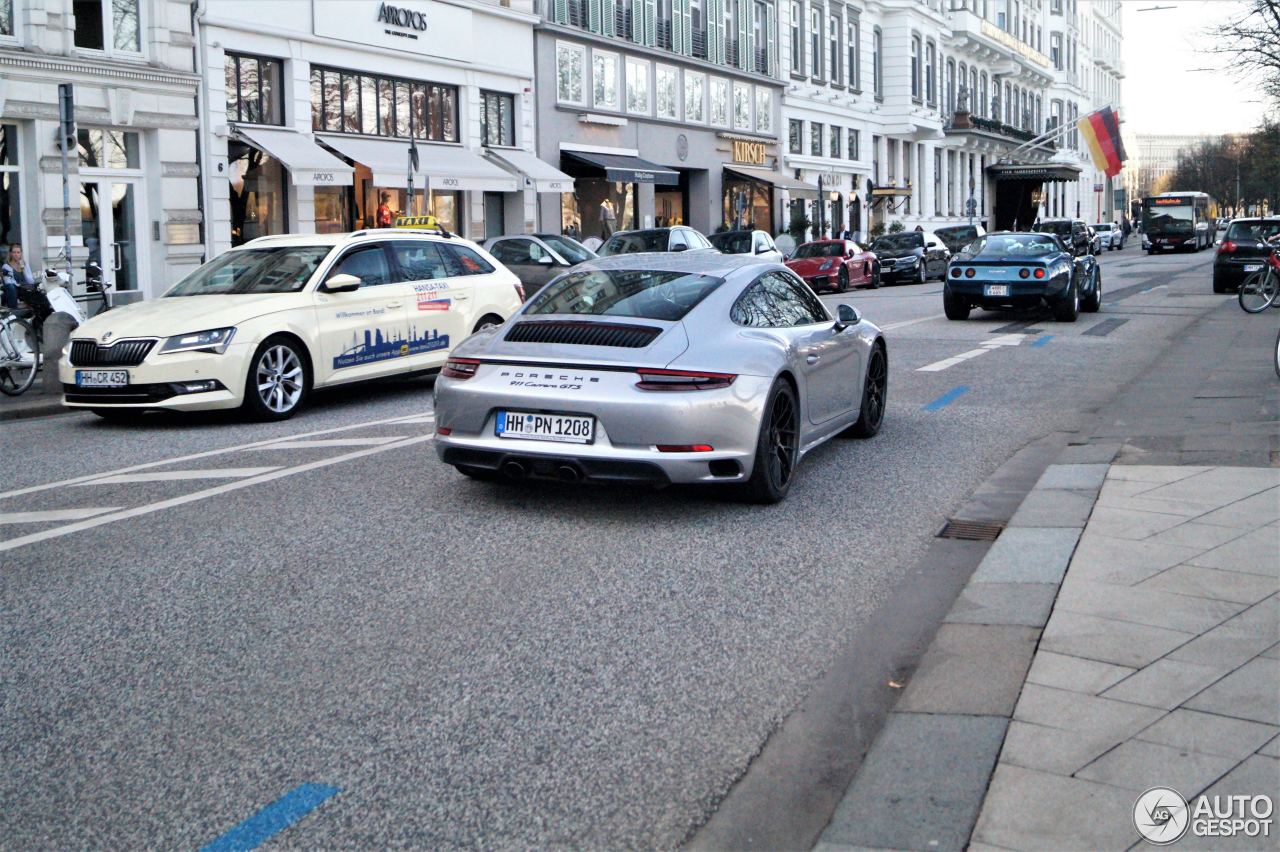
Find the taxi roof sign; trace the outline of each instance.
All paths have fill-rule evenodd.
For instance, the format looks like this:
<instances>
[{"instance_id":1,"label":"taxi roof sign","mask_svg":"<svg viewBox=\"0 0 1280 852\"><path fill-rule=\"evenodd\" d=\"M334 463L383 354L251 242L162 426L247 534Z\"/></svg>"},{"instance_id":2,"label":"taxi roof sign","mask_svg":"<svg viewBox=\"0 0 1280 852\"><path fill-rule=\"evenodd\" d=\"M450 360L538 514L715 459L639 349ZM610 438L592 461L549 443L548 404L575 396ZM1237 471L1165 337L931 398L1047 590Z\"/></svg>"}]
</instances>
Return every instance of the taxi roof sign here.
<instances>
[{"instance_id":1,"label":"taxi roof sign","mask_svg":"<svg viewBox=\"0 0 1280 852\"><path fill-rule=\"evenodd\" d=\"M399 216L394 219L394 228L423 228L438 229L439 226L435 217L428 215L426 216Z\"/></svg>"}]
</instances>

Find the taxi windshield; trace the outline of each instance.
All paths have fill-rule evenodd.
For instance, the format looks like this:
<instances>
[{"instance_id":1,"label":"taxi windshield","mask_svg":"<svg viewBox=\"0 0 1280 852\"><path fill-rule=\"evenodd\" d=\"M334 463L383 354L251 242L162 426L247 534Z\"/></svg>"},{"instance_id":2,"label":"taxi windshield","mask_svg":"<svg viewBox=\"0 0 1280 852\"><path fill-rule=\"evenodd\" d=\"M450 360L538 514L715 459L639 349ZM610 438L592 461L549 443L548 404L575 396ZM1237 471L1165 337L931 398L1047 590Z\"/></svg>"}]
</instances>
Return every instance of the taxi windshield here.
<instances>
[{"instance_id":1,"label":"taxi windshield","mask_svg":"<svg viewBox=\"0 0 1280 852\"><path fill-rule=\"evenodd\" d=\"M319 265L331 250L330 246L284 246L267 248L234 250L226 253L193 271L167 292L164 297L298 292L304 287Z\"/></svg>"}]
</instances>

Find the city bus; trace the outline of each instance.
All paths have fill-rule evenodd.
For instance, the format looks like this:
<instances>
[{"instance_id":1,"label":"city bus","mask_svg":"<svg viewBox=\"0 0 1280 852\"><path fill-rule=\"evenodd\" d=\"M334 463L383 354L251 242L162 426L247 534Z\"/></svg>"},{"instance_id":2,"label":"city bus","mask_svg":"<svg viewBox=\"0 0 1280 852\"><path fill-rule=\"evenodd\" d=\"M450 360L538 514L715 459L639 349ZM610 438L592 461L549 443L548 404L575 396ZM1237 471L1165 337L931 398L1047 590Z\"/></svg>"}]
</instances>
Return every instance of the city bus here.
<instances>
[{"instance_id":1,"label":"city bus","mask_svg":"<svg viewBox=\"0 0 1280 852\"><path fill-rule=\"evenodd\" d=\"M1188 249L1195 251L1212 247L1215 233L1214 220L1216 205L1211 197L1205 192L1168 192L1143 199L1142 225L1144 246L1150 255L1158 251Z\"/></svg>"}]
</instances>

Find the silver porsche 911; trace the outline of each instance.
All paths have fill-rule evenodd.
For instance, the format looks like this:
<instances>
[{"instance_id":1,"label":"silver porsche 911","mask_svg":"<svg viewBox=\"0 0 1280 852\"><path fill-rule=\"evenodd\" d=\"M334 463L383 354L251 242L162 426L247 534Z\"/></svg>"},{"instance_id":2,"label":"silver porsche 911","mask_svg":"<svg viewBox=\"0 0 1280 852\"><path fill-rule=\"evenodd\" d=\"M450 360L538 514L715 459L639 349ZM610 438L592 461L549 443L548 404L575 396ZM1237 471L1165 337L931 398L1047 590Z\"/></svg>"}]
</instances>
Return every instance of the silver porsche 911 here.
<instances>
[{"instance_id":1,"label":"silver porsche 911","mask_svg":"<svg viewBox=\"0 0 1280 852\"><path fill-rule=\"evenodd\" d=\"M881 428L887 393L887 352L882 332L849 305L840 305L834 319L809 287L784 266L739 256L644 253L591 260L551 282L504 325L470 337L454 349L436 383L437 455L472 478L489 480L545 477L571 481L736 484L757 502L775 502L785 497L803 454L835 435L871 437Z\"/></svg>"}]
</instances>

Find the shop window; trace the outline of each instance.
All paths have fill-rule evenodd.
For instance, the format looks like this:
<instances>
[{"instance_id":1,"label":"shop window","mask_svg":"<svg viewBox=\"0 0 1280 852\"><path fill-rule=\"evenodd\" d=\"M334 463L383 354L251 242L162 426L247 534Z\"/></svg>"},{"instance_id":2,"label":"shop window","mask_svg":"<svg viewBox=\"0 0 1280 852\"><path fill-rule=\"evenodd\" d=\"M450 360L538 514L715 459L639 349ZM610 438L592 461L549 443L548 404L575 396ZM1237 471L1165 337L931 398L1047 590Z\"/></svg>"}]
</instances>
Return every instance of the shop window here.
<instances>
[{"instance_id":1,"label":"shop window","mask_svg":"<svg viewBox=\"0 0 1280 852\"><path fill-rule=\"evenodd\" d=\"M619 110L618 71L618 54L592 50L593 104L596 108L611 110Z\"/></svg>"},{"instance_id":2,"label":"shop window","mask_svg":"<svg viewBox=\"0 0 1280 852\"><path fill-rule=\"evenodd\" d=\"M0 36L12 37L16 34L14 10L14 0L0 0Z\"/></svg>"},{"instance_id":3,"label":"shop window","mask_svg":"<svg viewBox=\"0 0 1280 852\"><path fill-rule=\"evenodd\" d=\"M20 182L18 131L16 125L0 125L0 247L6 248L10 243L22 241Z\"/></svg>"},{"instance_id":4,"label":"shop window","mask_svg":"<svg viewBox=\"0 0 1280 852\"><path fill-rule=\"evenodd\" d=\"M656 93L657 117L674 120L678 119L677 89L678 69L670 66L658 65L656 69Z\"/></svg>"},{"instance_id":5,"label":"shop window","mask_svg":"<svg viewBox=\"0 0 1280 852\"><path fill-rule=\"evenodd\" d=\"M564 103L585 104L583 88L585 57L585 49L579 45L557 43L556 53L557 73L557 100Z\"/></svg>"},{"instance_id":6,"label":"shop window","mask_svg":"<svg viewBox=\"0 0 1280 852\"><path fill-rule=\"evenodd\" d=\"M740 178L726 174L723 184L723 201L722 220L724 224L732 229L772 229L772 185L764 182Z\"/></svg>"},{"instance_id":7,"label":"shop window","mask_svg":"<svg viewBox=\"0 0 1280 852\"><path fill-rule=\"evenodd\" d=\"M824 128L823 124L816 122L811 122L810 127L810 156L821 157L823 152L823 136Z\"/></svg>"},{"instance_id":8,"label":"shop window","mask_svg":"<svg viewBox=\"0 0 1280 852\"><path fill-rule=\"evenodd\" d=\"M744 130L751 130L752 126L751 117L751 88L747 86L734 85L734 128Z\"/></svg>"},{"instance_id":9,"label":"shop window","mask_svg":"<svg viewBox=\"0 0 1280 852\"><path fill-rule=\"evenodd\" d=\"M756 92L755 117L755 128L758 132L767 133L772 133L772 92L768 89L757 87Z\"/></svg>"},{"instance_id":10,"label":"shop window","mask_svg":"<svg viewBox=\"0 0 1280 852\"><path fill-rule=\"evenodd\" d=\"M140 0L73 0L72 9L75 20L74 42L76 47L91 50L137 54L141 53L141 41ZM12 18L12 0L3 0L10 8L10 18Z\"/></svg>"},{"instance_id":11,"label":"shop window","mask_svg":"<svg viewBox=\"0 0 1280 852\"><path fill-rule=\"evenodd\" d=\"M226 96L227 120L252 124L283 125L282 65L281 60L227 53L225 68Z\"/></svg>"},{"instance_id":12,"label":"shop window","mask_svg":"<svg viewBox=\"0 0 1280 852\"><path fill-rule=\"evenodd\" d=\"M116 131L94 128L80 128L77 133L77 149L80 167L88 169L108 169L115 170L140 168L139 137L137 133L124 131Z\"/></svg>"},{"instance_id":13,"label":"shop window","mask_svg":"<svg viewBox=\"0 0 1280 852\"><path fill-rule=\"evenodd\" d=\"M650 83L649 64L643 60L627 57L626 65L627 111L633 113L648 114L650 110Z\"/></svg>"},{"instance_id":14,"label":"shop window","mask_svg":"<svg viewBox=\"0 0 1280 852\"><path fill-rule=\"evenodd\" d=\"M450 232L459 233L462 207L461 200L461 193L450 191L431 191L430 215L436 218L437 222Z\"/></svg>"},{"instance_id":15,"label":"shop window","mask_svg":"<svg viewBox=\"0 0 1280 852\"><path fill-rule=\"evenodd\" d=\"M333 233L343 233L353 230L350 210L351 200L351 187L326 187L315 187L315 225L316 233L324 234Z\"/></svg>"},{"instance_id":16,"label":"shop window","mask_svg":"<svg viewBox=\"0 0 1280 852\"><path fill-rule=\"evenodd\" d=\"M228 171L231 230L231 245L236 247L260 236L287 233L287 183L285 170L279 161L257 148L232 140L228 145Z\"/></svg>"},{"instance_id":17,"label":"shop window","mask_svg":"<svg viewBox=\"0 0 1280 852\"><path fill-rule=\"evenodd\" d=\"M705 114L705 91L706 79L703 74L686 70L684 78L684 100L685 120L689 122L703 123Z\"/></svg>"},{"instance_id":18,"label":"shop window","mask_svg":"<svg viewBox=\"0 0 1280 852\"><path fill-rule=\"evenodd\" d=\"M710 120L712 124L719 126L729 126L729 99L730 85L728 80L720 78L712 78L710 82Z\"/></svg>"},{"instance_id":19,"label":"shop window","mask_svg":"<svg viewBox=\"0 0 1280 852\"><path fill-rule=\"evenodd\" d=\"M444 142L458 142L457 87L359 74L335 69L313 67L311 81L313 129L332 132L355 133L400 138L413 138Z\"/></svg>"},{"instance_id":20,"label":"shop window","mask_svg":"<svg viewBox=\"0 0 1280 852\"><path fill-rule=\"evenodd\" d=\"M492 92L481 92L481 115L482 145L515 147L514 118L514 95Z\"/></svg>"}]
</instances>

